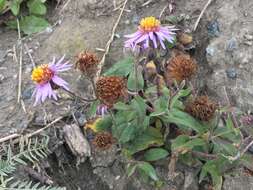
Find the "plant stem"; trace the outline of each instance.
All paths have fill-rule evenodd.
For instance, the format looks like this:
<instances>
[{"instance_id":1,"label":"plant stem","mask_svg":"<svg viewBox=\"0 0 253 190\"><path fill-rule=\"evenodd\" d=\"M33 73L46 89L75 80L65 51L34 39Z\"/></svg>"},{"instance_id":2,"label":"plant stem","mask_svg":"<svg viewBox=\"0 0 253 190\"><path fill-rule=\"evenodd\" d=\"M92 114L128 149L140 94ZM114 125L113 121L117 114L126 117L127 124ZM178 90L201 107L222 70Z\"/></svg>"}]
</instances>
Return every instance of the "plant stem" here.
<instances>
[{"instance_id":1,"label":"plant stem","mask_svg":"<svg viewBox=\"0 0 253 190\"><path fill-rule=\"evenodd\" d=\"M73 92L70 91L63 88L62 89L66 92L70 94L70 95L81 100L85 102L93 102L97 100L98 99L86 99L82 97L77 95Z\"/></svg>"}]
</instances>

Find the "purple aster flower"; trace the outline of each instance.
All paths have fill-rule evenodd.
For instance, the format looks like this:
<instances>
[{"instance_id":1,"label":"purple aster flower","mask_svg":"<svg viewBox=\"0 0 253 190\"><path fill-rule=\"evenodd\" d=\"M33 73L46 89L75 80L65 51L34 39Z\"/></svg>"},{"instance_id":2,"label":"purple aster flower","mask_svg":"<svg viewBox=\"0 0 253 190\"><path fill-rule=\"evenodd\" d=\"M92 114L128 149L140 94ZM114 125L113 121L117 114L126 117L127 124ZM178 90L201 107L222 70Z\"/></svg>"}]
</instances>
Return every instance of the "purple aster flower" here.
<instances>
[{"instance_id":1,"label":"purple aster flower","mask_svg":"<svg viewBox=\"0 0 253 190\"><path fill-rule=\"evenodd\" d=\"M134 33L129 35L125 35L126 38L130 38L125 42L125 47L133 49L135 49L136 45L138 45L144 48L144 49L150 47L152 41L152 43L154 48L158 48L159 44L164 49L166 49L164 42L167 41L171 43L173 43L175 38L175 34L177 34L173 31L179 30L173 26L169 26L163 27L160 25L160 21L158 20L154 17L147 17L142 19L138 28L138 31Z\"/></svg>"},{"instance_id":2,"label":"purple aster flower","mask_svg":"<svg viewBox=\"0 0 253 190\"><path fill-rule=\"evenodd\" d=\"M58 76L58 73L61 72L66 71L70 69L72 65L68 64L68 60L67 62L62 61L64 60L64 55L61 59L56 62L55 57L52 62L48 64L44 64L34 68L31 76L32 80L36 83L36 87L33 93L34 96L35 94L35 101L34 105L36 105L40 102L44 102L47 98L53 98L57 101L57 96L55 92L54 91L55 88L61 87L67 90L69 90L68 85L68 83Z\"/></svg>"},{"instance_id":3,"label":"purple aster flower","mask_svg":"<svg viewBox=\"0 0 253 190\"><path fill-rule=\"evenodd\" d=\"M103 118L107 113L108 115L109 110L108 106L101 104L103 105L99 105L97 108L96 113L98 116L102 116Z\"/></svg>"}]
</instances>

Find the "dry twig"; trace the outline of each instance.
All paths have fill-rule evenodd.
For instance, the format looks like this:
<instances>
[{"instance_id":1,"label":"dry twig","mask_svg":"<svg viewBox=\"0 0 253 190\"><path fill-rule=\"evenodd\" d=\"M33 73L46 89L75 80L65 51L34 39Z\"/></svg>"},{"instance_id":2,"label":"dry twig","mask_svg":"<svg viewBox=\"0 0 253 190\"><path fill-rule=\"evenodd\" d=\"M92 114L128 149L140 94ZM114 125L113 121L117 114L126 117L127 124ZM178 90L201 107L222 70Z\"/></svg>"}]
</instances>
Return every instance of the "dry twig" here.
<instances>
[{"instance_id":1,"label":"dry twig","mask_svg":"<svg viewBox=\"0 0 253 190\"><path fill-rule=\"evenodd\" d=\"M18 97L17 102L20 103L21 96L21 92L22 78L22 51L23 53L22 48L22 42L21 38L20 25L18 18L17 20L18 36L18 45L20 46L19 61L19 75L18 80L19 78L18 85Z\"/></svg>"},{"instance_id":2,"label":"dry twig","mask_svg":"<svg viewBox=\"0 0 253 190\"><path fill-rule=\"evenodd\" d=\"M25 49L31 61L33 68L37 67L36 66L36 65L32 56L30 52L29 51L29 46L28 48L27 44L24 44Z\"/></svg>"},{"instance_id":3,"label":"dry twig","mask_svg":"<svg viewBox=\"0 0 253 190\"><path fill-rule=\"evenodd\" d=\"M44 127L35 131L31 133L27 134L24 135L15 133L16 134L12 134L8 136L4 137L0 139L0 143L6 142L6 141L18 138L19 137L24 136L28 138L29 138L42 132L50 127L54 124L61 120L62 118L63 120L63 117L59 117ZM13 142L15 143L19 142L18 140L17 142Z\"/></svg>"},{"instance_id":4,"label":"dry twig","mask_svg":"<svg viewBox=\"0 0 253 190\"><path fill-rule=\"evenodd\" d=\"M113 27L111 34L111 36L106 45L105 49L105 53L104 53L100 62L98 66L98 69L96 77L97 78L99 77L103 66L105 61L105 58L109 51L110 47L111 44L114 38L115 32L120 21L123 13L125 9L126 5L128 1L129 0L125 0L123 6L116 22Z\"/></svg>"},{"instance_id":5,"label":"dry twig","mask_svg":"<svg viewBox=\"0 0 253 190\"><path fill-rule=\"evenodd\" d=\"M208 0L208 1L205 5L200 14L194 26L193 31L195 31L196 30L201 19L208 6L211 4L212 0Z\"/></svg>"}]
</instances>

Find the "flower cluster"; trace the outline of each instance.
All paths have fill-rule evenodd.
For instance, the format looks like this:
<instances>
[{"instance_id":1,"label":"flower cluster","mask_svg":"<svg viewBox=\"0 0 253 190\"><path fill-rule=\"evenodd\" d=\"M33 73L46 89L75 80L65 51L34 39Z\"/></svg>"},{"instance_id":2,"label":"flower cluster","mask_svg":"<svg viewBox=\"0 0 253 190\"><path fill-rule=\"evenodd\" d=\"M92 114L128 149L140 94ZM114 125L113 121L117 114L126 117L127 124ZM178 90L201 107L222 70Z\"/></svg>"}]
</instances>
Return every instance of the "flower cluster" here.
<instances>
[{"instance_id":1,"label":"flower cluster","mask_svg":"<svg viewBox=\"0 0 253 190\"><path fill-rule=\"evenodd\" d=\"M43 102L48 98L53 98L57 101L57 96L53 89L56 87L61 87L67 90L69 89L68 87L68 83L58 76L59 73L70 69L72 65L68 64L68 62L63 62L64 58L63 56L60 60L56 61L55 57L52 62L48 64L44 64L37 67L32 71L32 75L31 76L32 80L36 85L33 95L35 95L35 101L34 105L36 105L41 102Z\"/></svg>"},{"instance_id":2,"label":"flower cluster","mask_svg":"<svg viewBox=\"0 0 253 190\"><path fill-rule=\"evenodd\" d=\"M147 17L142 19L138 28L138 31L134 33L129 35L125 35L126 39L127 37L128 39L125 43L125 47L135 49L137 45L145 49L149 47L159 48L159 44L163 49L166 49L165 43L163 42L167 41L171 43L173 43L175 39L175 32L177 29L176 30L174 26L167 26L165 27L161 26L160 21L156 19L157 18L150 16L152 17Z\"/></svg>"}]
</instances>

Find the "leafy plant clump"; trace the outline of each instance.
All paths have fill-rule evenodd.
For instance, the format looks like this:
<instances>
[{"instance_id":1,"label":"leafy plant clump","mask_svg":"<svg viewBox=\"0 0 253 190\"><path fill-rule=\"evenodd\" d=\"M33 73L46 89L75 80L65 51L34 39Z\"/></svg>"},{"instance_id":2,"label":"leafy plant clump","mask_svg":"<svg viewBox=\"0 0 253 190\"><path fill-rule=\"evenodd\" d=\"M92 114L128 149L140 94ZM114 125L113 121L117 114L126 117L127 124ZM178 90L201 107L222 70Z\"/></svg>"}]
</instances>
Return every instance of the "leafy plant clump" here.
<instances>
[{"instance_id":1,"label":"leafy plant clump","mask_svg":"<svg viewBox=\"0 0 253 190\"><path fill-rule=\"evenodd\" d=\"M249 123L250 118L245 118L240 126L236 120L231 105L223 107L209 97L202 94L192 85L191 81L197 73L198 63L182 48L183 44L178 44L176 37L177 29L173 26L161 26L160 21L153 17L148 17L141 20L138 31L131 35L127 35L128 39L125 43L125 48L130 49L131 55L115 64L100 76L96 76L100 71L100 63L95 54L85 51L79 54L76 66L87 79L92 83L94 99L85 99L76 95L68 90L66 81L60 80L62 85L59 85L59 78L55 72L56 70L65 71L70 69L66 62L63 63L63 58L54 65L42 65L35 68L33 74L40 88L34 88L37 93L36 100L41 98L43 103L46 99L57 99L55 92L59 88L63 89L78 99L87 102L92 102L90 112L91 120L86 123L87 134L91 133L92 142L94 147L104 151L111 148L112 144L117 143L121 149L121 153L127 158L127 174L130 178L135 172L145 181L159 187L163 184L155 169L154 164L163 159L167 160L169 170L168 175L171 180L175 177L176 169L176 163L180 162L187 165L199 167L198 176L199 182L205 181L209 183L211 180L215 190L221 190L223 177L229 167L239 164L244 164L247 168L252 162L246 151L253 142L251 136L245 136L241 131L245 123ZM162 50L170 50L170 55L162 55ZM178 45L175 47L176 41Z\"/></svg>"},{"instance_id":2,"label":"leafy plant clump","mask_svg":"<svg viewBox=\"0 0 253 190\"><path fill-rule=\"evenodd\" d=\"M50 25L44 17L47 11L47 8L45 4L46 0L16 0L0 0L0 15L5 13L10 10L15 17L19 20L19 23L15 20L7 22L7 25L11 28L16 29L20 28L20 29L23 33L28 35L39 32L45 29L50 26ZM28 13L26 14L22 14L20 10L23 5L27 10L28 8Z\"/></svg>"}]
</instances>

